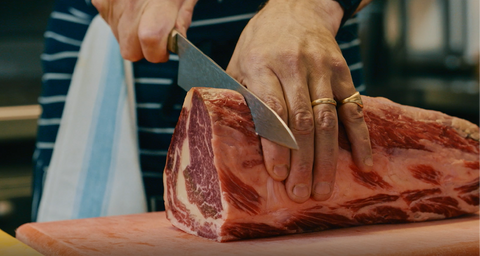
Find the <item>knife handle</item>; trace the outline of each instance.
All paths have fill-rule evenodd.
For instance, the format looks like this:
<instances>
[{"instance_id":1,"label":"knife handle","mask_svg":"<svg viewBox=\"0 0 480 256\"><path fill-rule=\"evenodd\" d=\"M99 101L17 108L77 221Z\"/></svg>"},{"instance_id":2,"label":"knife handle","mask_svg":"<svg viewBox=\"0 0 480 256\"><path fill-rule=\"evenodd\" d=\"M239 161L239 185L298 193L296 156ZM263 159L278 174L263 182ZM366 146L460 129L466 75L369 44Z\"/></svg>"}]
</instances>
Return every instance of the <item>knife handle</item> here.
<instances>
[{"instance_id":1,"label":"knife handle","mask_svg":"<svg viewBox=\"0 0 480 256\"><path fill-rule=\"evenodd\" d=\"M167 48L167 49L173 53L178 53L177 40L177 34L181 34L174 28L170 33L168 37Z\"/></svg>"}]
</instances>

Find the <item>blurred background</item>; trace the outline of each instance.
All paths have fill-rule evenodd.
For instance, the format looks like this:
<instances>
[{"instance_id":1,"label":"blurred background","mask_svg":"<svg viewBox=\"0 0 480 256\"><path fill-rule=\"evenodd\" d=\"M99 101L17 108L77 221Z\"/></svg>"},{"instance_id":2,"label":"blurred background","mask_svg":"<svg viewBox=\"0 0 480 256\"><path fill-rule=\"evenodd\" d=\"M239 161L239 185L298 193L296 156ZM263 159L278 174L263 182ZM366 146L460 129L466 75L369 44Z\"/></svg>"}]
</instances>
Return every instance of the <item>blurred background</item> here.
<instances>
[{"instance_id":1,"label":"blurred background","mask_svg":"<svg viewBox=\"0 0 480 256\"><path fill-rule=\"evenodd\" d=\"M385 97L402 104L436 110L466 119L478 125L479 121L479 0L376 0L359 14L361 41L368 95ZM14 1L3 1L0 11L1 20L0 25L0 228L13 236L15 229L22 224L30 221L31 197L32 158L35 142L37 118L41 111L37 103L41 88L41 70L40 57L43 47L43 36L54 0L24 0L20 2Z\"/></svg>"},{"instance_id":2,"label":"blurred background","mask_svg":"<svg viewBox=\"0 0 480 256\"><path fill-rule=\"evenodd\" d=\"M367 94L373 96L382 96L403 104L438 110L448 114L464 118L478 124L479 112L479 0L380 0L367 7L360 15L361 27L360 31L367 88Z\"/></svg>"},{"instance_id":3,"label":"blurred background","mask_svg":"<svg viewBox=\"0 0 480 256\"><path fill-rule=\"evenodd\" d=\"M42 72L40 58L43 48L43 34L46 28L49 15L53 7L53 0L24 0L20 1L2 1L2 8L0 8L0 154L0 229L12 235L17 227L22 224L30 221L31 203L32 158L35 142L37 118L41 111L37 103L37 99L40 93Z\"/></svg>"}]
</instances>

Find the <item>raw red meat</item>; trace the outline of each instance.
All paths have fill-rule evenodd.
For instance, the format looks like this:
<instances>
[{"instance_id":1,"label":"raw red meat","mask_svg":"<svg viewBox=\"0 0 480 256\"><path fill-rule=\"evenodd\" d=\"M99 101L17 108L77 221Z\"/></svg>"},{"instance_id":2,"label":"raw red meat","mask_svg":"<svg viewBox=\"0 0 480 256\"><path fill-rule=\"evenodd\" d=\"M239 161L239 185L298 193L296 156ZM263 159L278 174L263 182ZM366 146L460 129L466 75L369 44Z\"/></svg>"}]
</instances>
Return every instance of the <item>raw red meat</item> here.
<instances>
[{"instance_id":1,"label":"raw red meat","mask_svg":"<svg viewBox=\"0 0 480 256\"><path fill-rule=\"evenodd\" d=\"M232 240L281 235L368 224L409 222L448 218L479 211L479 129L475 124L437 112L399 105L383 98L363 97L365 118L369 129L374 156L374 171L365 174L356 168L351 158L350 145L342 126L339 135L340 149L336 181L333 194L329 200L321 202L312 200L299 204L289 200L283 184L270 178L264 166L259 138L255 132L250 112L242 96L234 91L218 89L194 88L187 95L171 144L164 173L165 199L167 218L178 228L192 234L222 242Z\"/></svg>"}]
</instances>

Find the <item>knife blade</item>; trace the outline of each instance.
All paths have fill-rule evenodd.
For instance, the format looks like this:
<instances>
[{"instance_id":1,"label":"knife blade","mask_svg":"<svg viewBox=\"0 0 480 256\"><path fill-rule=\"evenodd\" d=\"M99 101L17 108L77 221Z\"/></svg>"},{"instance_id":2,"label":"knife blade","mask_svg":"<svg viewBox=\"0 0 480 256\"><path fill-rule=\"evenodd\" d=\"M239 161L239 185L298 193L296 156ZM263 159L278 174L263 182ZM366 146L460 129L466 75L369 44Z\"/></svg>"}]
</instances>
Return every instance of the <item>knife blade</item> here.
<instances>
[{"instance_id":1,"label":"knife blade","mask_svg":"<svg viewBox=\"0 0 480 256\"><path fill-rule=\"evenodd\" d=\"M172 52L178 54L179 58L178 85L187 91L194 87L208 87L228 89L234 90L243 95L251 111L255 127L256 133L263 137L280 145L293 149L298 149L298 145L293 134L289 128L276 112L275 112L259 98L229 75L217 64L202 52L187 39L174 29L169 35L168 44L168 49Z\"/></svg>"}]
</instances>

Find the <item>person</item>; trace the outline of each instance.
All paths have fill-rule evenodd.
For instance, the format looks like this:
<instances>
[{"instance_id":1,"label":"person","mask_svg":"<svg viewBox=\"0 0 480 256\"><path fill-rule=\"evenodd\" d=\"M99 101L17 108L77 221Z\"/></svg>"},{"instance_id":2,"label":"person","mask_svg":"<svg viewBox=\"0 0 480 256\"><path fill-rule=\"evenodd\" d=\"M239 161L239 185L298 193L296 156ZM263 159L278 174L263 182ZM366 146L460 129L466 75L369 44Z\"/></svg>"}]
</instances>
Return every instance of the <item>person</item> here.
<instances>
[{"instance_id":1,"label":"person","mask_svg":"<svg viewBox=\"0 0 480 256\"><path fill-rule=\"evenodd\" d=\"M262 138L261 142L266 169L273 179L285 182L286 191L291 200L300 203L309 199L326 200L331 196L335 179L338 145L337 139L339 122L343 123L352 146L353 159L359 169L368 173L373 165L369 135L363 116L361 103L356 92L364 92L365 88L362 79L362 64L359 52L358 19L348 19L372 0L271 0L267 2L260 0L128 0L111 1L107 0L57 0L45 36L45 50L41 57L44 69L42 94L39 100L43 110L39 123L37 142L34 157L33 205L32 218L34 222L42 193L43 180L50 161L71 77L81 43L92 18L99 13L109 25L119 44L122 57L134 62L135 90L141 167L150 210L162 210L162 172L169 143L185 94L176 84L178 56L169 54L166 47L168 34L174 27L187 37L204 52L226 69L228 73L267 103L289 125L299 145L299 150L291 150Z\"/></svg>"}]
</instances>

